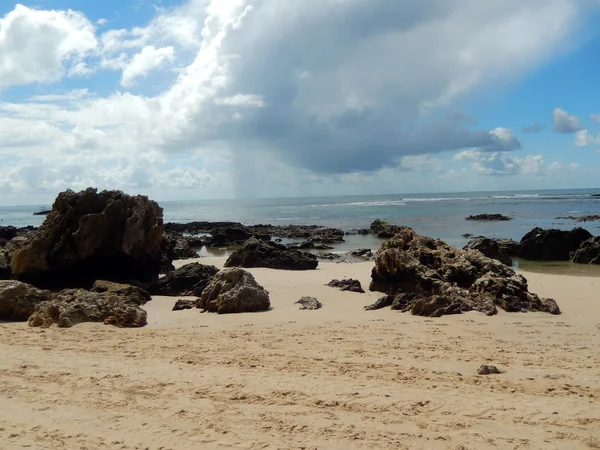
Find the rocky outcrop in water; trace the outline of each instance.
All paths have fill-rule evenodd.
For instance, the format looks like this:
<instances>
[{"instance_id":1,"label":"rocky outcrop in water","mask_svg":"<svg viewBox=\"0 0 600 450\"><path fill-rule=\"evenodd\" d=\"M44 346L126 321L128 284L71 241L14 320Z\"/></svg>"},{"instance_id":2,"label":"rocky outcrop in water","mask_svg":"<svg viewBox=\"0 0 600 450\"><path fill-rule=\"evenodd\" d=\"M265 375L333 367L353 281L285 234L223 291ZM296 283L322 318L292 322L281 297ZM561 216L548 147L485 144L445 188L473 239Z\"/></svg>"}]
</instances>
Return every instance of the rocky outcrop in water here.
<instances>
[{"instance_id":1,"label":"rocky outcrop in water","mask_svg":"<svg viewBox=\"0 0 600 450\"><path fill-rule=\"evenodd\" d=\"M495 259L510 267L512 266L512 256L517 255L519 244L514 241L508 240L502 240L486 238L481 236L472 239L463 249L466 250L475 250L479 251L486 256L490 258Z\"/></svg>"},{"instance_id":2,"label":"rocky outcrop in water","mask_svg":"<svg viewBox=\"0 0 600 450\"><path fill-rule=\"evenodd\" d=\"M383 239L387 239L392 237L396 234L401 231L403 227L395 225L392 225L386 222L379 219L377 219L371 223L370 228L371 232L378 237Z\"/></svg>"},{"instance_id":3,"label":"rocky outcrop in water","mask_svg":"<svg viewBox=\"0 0 600 450\"><path fill-rule=\"evenodd\" d=\"M334 279L326 285L330 287L338 288L342 291L347 291L359 293L363 293L365 292L362 287L360 281L355 279L344 279L340 280Z\"/></svg>"},{"instance_id":4,"label":"rocky outcrop in water","mask_svg":"<svg viewBox=\"0 0 600 450\"><path fill-rule=\"evenodd\" d=\"M150 287L150 291L153 295L176 296L183 295L200 296L205 288L219 271L215 266L196 263L189 263L167 274L155 282Z\"/></svg>"},{"instance_id":5,"label":"rocky outcrop in water","mask_svg":"<svg viewBox=\"0 0 600 450\"><path fill-rule=\"evenodd\" d=\"M404 227L400 233L384 243L377 255L375 266L372 271L370 290L383 292L394 298L384 298L380 303L394 302L398 309L420 315L436 316L474 310L490 315L496 314L499 307L509 312L540 311L559 314L560 310L552 299L541 299L535 294L529 292L526 279L499 261L486 257L478 251L456 249L439 240L418 235L410 228Z\"/></svg>"},{"instance_id":6,"label":"rocky outcrop in water","mask_svg":"<svg viewBox=\"0 0 600 450\"><path fill-rule=\"evenodd\" d=\"M467 216L465 220L470 221L508 221L513 220L511 217L505 216L501 214L480 214L476 215Z\"/></svg>"},{"instance_id":7,"label":"rocky outcrop in water","mask_svg":"<svg viewBox=\"0 0 600 450\"><path fill-rule=\"evenodd\" d=\"M566 216L556 217L556 219L561 220L573 220L579 222L595 222L600 221L600 215L586 215L584 216L578 216L580 217L572 216Z\"/></svg>"},{"instance_id":8,"label":"rocky outcrop in water","mask_svg":"<svg viewBox=\"0 0 600 450\"><path fill-rule=\"evenodd\" d=\"M238 267L221 270L204 290L196 306L204 311L213 312L220 314L265 311L270 308L270 304L269 293L262 286L257 283L252 274Z\"/></svg>"},{"instance_id":9,"label":"rocky outcrop in water","mask_svg":"<svg viewBox=\"0 0 600 450\"><path fill-rule=\"evenodd\" d=\"M570 260L575 263L584 264L600 264L600 237L596 236L589 239L583 242L578 249L571 252L570 256Z\"/></svg>"},{"instance_id":10,"label":"rocky outcrop in water","mask_svg":"<svg viewBox=\"0 0 600 450\"><path fill-rule=\"evenodd\" d=\"M570 231L564 231L556 229L547 229L535 228L522 238L520 244L519 257L525 259L543 261L568 261L571 256L571 252L578 250L582 243L592 237L591 233L582 228L575 228Z\"/></svg>"},{"instance_id":11,"label":"rocky outcrop in water","mask_svg":"<svg viewBox=\"0 0 600 450\"><path fill-rule=\"evenodd\" d=\"M142 282L150 282L157 279L161 263L161 245L163 238L162 208L144 196L130 196L119 191L101 191L91 188L78 193L67 191L59 194L50 213L41 227L30 235L30 241L13 254L11 266L13 278L42 287L89 287L97 279L121 281L136 280Z\"/></svg>"},{"instance_id":12,"label":"rocky outcrop in water","mask_svg":"<svg viewBox=\"0 0 600 450\"><path fill-rule=\"evenodd\" d=\"M253 238L249 238L240 248L233 252L225 263L225 267L243 267L247 268L258 267L286 270L309 270L316 269L318 262L315 255L297 250L288 248L283 245L272 242L266 242Z\"/></svg>"},{"instance_id":13,"label":"rocky outcrop in water","mask_svg":"<svg viewBox=\"0 0 600 450\"><path fill-rule=\"evenodd\" d=\"M51 292L38 289L28 284L13 280L4 280L0 282L0 320L15 321L27 321L30 316L35 310L36 306L51 299Z\"/></svg>"},{"instance_id":14,"label":"rocky outcrop in water","mask_svg":"<svg viewBox=\"0 0 600 450\"><path fill-rule=\"evenodd\" d=\"M29 326L36 327L48 327L55 324L59 327L71 327L77 324L87 322L99 322L120 327L141 327L147 324L147 313L139 306L137 298L131 299L125 296L118 295L113 292L107 291L103 293L87 291L82 289L65 289L54 296L51 300L43 302L37 305L34 312L29 318Z\"/></svg>"},{"instance_id":15,"label":"rocky outcrop in water","mask_svg":"<svg viewBox=\"0 0 600 450\"><path fill-rule=\"evenodd\" d=\"M373 253L371 249L363 248L359 249L356 249L346 253L346 255L351 256L355 258L360 259L370 260L374 258L374 257Z\"/></svg>"}]
</instances>

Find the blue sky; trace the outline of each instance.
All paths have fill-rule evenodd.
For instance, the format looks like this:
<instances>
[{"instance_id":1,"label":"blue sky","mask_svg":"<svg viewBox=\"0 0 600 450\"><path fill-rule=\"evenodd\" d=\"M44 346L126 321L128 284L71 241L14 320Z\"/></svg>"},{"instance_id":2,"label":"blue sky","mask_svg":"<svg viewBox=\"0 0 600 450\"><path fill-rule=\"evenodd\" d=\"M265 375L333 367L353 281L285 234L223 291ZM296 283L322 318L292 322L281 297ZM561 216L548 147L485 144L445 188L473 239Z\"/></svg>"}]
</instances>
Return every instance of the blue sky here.
<instances>
[{"instance_id":1,"label":"blue sky","mask_svg":"<svg viewBox=\"0 0 600 450\"><path fill-rule=\"evenodd\" d=\"M273 0L144 0L91 2L80 0L39 0L0 3L0 204L46 203L62 190L95 186L148 194L160 200L173 199L331 195L513 189L597 187L600 153L600 4L595 0L491 0L482 3L459 0L396 0L292 3Z\"/></svg>"}]
</instances>

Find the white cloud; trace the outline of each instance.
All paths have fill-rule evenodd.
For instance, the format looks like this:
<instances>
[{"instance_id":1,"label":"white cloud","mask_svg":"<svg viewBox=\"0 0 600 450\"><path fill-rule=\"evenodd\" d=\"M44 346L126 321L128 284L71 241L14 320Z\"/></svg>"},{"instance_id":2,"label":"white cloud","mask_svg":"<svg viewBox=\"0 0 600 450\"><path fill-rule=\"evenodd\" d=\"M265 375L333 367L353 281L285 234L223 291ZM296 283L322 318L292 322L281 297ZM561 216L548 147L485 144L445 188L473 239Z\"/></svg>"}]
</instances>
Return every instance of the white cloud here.
<instances>
[{"instance_id":1,"label":"white cloud","mask_svg":"<svg viewBox=\"0 0 600 450\"><path fill-rule=\"evenodd\" d=\"M559 108L555 108L553 111L553 122L554 130L559 133L565 133L565 134L578 132L583 129L579 118L578 117L563 110Z\"/></svg>"},{"instance_id":2,"label":"white cloud","mask_svg":"<svg viewBox=\"0 0 600 450\"><path fill-rule=\"evenodd\" d=\"M600 123L600 113L596 114L592 114L590 115L591 119L598 123Z\"/></svg>"},{"instance_id":3,"label":"white cloud","mask_svg":"<svg viewBox=\"0 0 600 450\"><path fill-rule=\"evenodd\" d=\"M266 106L263 100L260 96L248 94L238 94L225 98L219 98L215 99L214 103L218 105L223 105L243 107L249 107L260 108Z\"/></svg>"},{"instance_id":4,"label":"white cloud","mask_svg":"<svg viewBox=\"0 0 600 450\"><path fill-rule=\"evenodd\" d=\"M587 130L583 130L576 132L574 144L576 146L581 146L600 145L600 133L595 134L595 135L591 133Z\"/></svg>"},{"instance_id":5,"label":"white cloud","mask_svg":"<svg viewBox=\"0 0 600 450\"><path fill-rule=\"evenodd\" d=\"M0 20L0 89L11 86L24 85L36 82L47 83L57 81L69 71L74 75L81 74L81 68L75 69L84 57L96 49L97 43L93 26L83 14L73 11L45 11L32 9L22 5L17 6Z\"/></svg>"},{"instance_id":6,"label":"white cloud","mask_svg":"<svg viewBox=\"0 0 600 450\"><path fill-rule=\"evenodd\" d=\"M108 20L104 18L101 18L96 21L96 23L97 25L102 26L106 25L109 21Z\"/></svg>"},{"instance_id":7,"label":"white cloud","mask_svg":"<svg viewBox=\"0 0 600 450\"><path fill-rule=\"evenodd\" d=\"M145 46L141 52L135 55L129 63L127 63L123 69L121 85L126 86L131 86L137 78L145 77L149 72L174 61L175 57L175 49L172 47L158 48L158 49L152 46Z\"/></svg>"}]
</instances>

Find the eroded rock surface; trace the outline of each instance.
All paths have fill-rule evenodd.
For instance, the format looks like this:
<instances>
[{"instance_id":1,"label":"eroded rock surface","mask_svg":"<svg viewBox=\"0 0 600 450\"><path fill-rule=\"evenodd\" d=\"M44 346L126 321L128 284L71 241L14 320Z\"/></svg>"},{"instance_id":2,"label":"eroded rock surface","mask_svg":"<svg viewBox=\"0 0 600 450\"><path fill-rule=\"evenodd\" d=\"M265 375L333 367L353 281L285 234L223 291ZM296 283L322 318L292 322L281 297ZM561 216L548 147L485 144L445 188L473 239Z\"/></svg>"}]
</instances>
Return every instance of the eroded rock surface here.
<instances>
[{"instance_id":1,"label":"eroded rock surface","mask_svg":"<svg viewBox=\"0 0 600 450\"><path fill-rule=\"evenodd\" d=\"M327 284L327 286L332 287L338 288L342 291L347 291L361 293L365 292L362 287L360 281L355 279L344 279L340 280L334 279Z\"/></svg>"},{"instance_id":2,"label":"eroded rock surface","mask_svg":"<svg viewBox=\"0 0 600 450\"><path fill-rule=\"evenodd\" d=\"M414 314L436 316L474 310L490 315L497 314L497 306L509 312L542 311L557 314L561 312L553 299L541 299L535 294L529 292L526 279L498 261L487 257L478 251L456 249L437 239L417 235L412 229L405 227L399 234L384 243L378 253L372 273L371 290L383 292L393 297L392 304L402 311L410 311ZM388 298L381 303L390 303Z\"/></svg>"},{"instance_id":3,"label":"eroded rock surface","mask_svg":"<svg viewBox=\"0 0 600 450\"><path fill-rule=\"evenodd\" d=\"M200 296L205 288L219 271L215 266L196 263L189 263L167 274L151 285L150 292L154 295L177 296L181 295Z\"/></svg>"},{"instance_id":4,"label":"eroded rock surface","mask_svg":"<svg viewBox=\"0 0 600 450\"><path fill-rule=\"evenodd\" d=\"M512 266L512 259L510 254L506 253L505 247L501 246L496 239L492 239L480 236L472 239L464 248L466 250L475 250L479 251L486 256L490 258L495 259L510 267Z\"/></svg>"},{"instance_id":5,"label":"eroded rock surface","mask_svg":"<svg viewBox=\"0 0 600 450\"><path fill-rule=\"evenodd\" d=\"M252 274L238 267L223 269L218 273L204 290L196 306L204 311L213 312L220 314L265 311L270 308L270 304L269 293L261 285L257 283Z\"/></svg>"},{"instance_id":6,"label":"eroded rock surface","mask_svg":"<svg viewBox=\"0 0 600 450\"><path fill-rule=\"evenodd\" d=\"M317 298L304 296L302 298L295 302L295 304L299 305L299 309L302 310L316 310L322 308L322 304L316 299Z\"/></svg>"},{"instance_id":7,"label":"eroded rock surface","mask_svg":"<svg viewBox=\"0 0 600 450\"><path fill-rule=\"evenodd\" d=\"M294 249L290 249L283 245L272 242L265 242L253 237L244 243L240 248L233 252L225 263L225 267L242 267L246 268L259 267L286 270L309 270L316 269L318 262L315 255Z\"/></svg>"},{"instance_id":8,"label":"eroded rock surface","mask_svg":"<svg viewBox=\"0 0 600 450\"><path fill-rule=\"evenodd\" d=\"M36 306L51 299L51 292L38 289L31 285L14 280L2 280L0 283L0 320L15 321L27 321L30 316L35 310Z\"/></svg>"},{"instance_id":9,"label":"eroded rock surface","mask_svg":"<svg viewBox=\"0 0 600 450\"><path fill-rule=\"evenodd\" d=\"M600 264L600 237L596 236L589 239L583 242L578 249L571 252L570 256L570 260L575 263L584 264Z\"/></svg>"},{"instance_id":10,"label":"eroded rock surface","mask_svg":"<svg viewBox=\"0 0 600 450\"><path fill-rule=\"evenodd\" d=\"M132 302L138 305L143 305L152 299L149 292L139 287L102 280L98 280L92 285L91 291L101 293L114 294L126 298L130 302Z\"/></svg>"},{"instance_id":11,"label":"eroded rock surface","mask_svg":"<svg viewBox=\"0 0 600 450\"><path fill-rule=\"evenodd\" d=\"M535 228L528 233L521 239L520 246L519 257L524 259L535 260L568 261L571 256L571 252L578 250L582 243L592 237L591 233L582 228L578 227L570 231L564 231L556 229L547 229Z\"/></svg>"}]
</instances>

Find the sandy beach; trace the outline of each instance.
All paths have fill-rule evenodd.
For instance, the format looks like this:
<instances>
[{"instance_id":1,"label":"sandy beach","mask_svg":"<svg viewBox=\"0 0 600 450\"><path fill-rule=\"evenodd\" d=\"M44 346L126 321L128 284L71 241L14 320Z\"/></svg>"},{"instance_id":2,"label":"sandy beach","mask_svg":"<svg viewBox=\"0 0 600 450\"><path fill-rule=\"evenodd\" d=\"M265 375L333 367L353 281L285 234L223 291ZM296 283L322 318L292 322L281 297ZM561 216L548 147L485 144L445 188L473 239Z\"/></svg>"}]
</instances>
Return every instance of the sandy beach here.
<instances>
[{"instance_id":1,"label":"sandy beach","mask_svg":"<svg viewBox=\"0 0 600 450\"><path fill-rule=\"evenodd\" d=\"M502 313L491 318L477 312L431 319L386 310L364 311L380 294L343 292L323 285L334 278L354 277L367 289L373 262L350 264L321 264L317 271L295 272L251 268L256 280L271 292L271 312L233 315L201 314L199 310L171 312L175 298L156 297L146 305L149 325L141 329L120 329L100 324L82 324L70 329L36 329L21 323L0 323L0 449L209 449L213 448L280 449L404 448L411 449L600 449L600 302L597 297L600 278L526 273L531 291L556 299L564 314L557 316L541 313ZM293 303L303 295L315 296L325 305L319 311L299 311ZM494 364L505 373L481 377L475 373L480 364ZM222 258L203 258L202 262L222 266Z\"/></svg>"}]
</instances>

